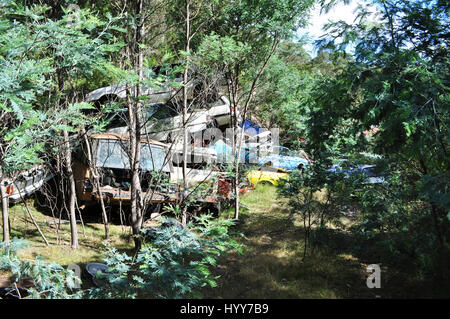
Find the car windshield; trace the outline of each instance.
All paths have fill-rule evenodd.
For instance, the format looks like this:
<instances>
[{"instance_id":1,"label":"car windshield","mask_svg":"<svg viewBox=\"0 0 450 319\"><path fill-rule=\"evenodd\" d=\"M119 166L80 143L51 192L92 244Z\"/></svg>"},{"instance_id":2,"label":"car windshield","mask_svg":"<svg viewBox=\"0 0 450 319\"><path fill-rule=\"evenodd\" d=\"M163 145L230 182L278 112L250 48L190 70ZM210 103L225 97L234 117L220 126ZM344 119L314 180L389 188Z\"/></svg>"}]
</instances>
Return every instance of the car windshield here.
<instances>
[{"instance_id":1,"label":"car windshield","mask_svg":"<svg viewBox=\"0 0 450 319\"><path fill-rule=\"evenodd\" d=\"M167 105L162 103L157 103L159 104L148 105L145 109L145 115L144 117L147 121L148 119L153 120L161 120L173 117L179 114L171 107Z\"/></svg>"},{"instance_id":2,"label":"car windshield","mask_svg":"<svg viewBox=\"0 0 450 319\"><path fill-rule=\"evenodd\" d=\"M100 140L98 146L96 164L98 167L122 169L130 169L129 158L126 151L127 144L123 141L113 140ZM166 153L163 147L156 145L145 143L141 143L141 157L140 168L144 170L161 170L165 172L169 172L170 168L166 157Z\"/></svg>"}]
</instances>

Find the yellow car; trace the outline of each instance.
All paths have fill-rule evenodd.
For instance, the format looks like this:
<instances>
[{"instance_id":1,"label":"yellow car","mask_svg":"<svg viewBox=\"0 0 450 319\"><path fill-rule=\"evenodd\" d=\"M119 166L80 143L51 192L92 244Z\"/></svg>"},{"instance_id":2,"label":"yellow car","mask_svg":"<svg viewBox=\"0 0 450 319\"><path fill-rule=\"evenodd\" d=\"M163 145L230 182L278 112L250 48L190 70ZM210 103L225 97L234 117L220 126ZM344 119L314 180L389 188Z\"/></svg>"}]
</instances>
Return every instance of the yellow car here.
<instances>
[{"instance_id":1,"label":"yellow car","mask_svg":"<svg viewBox=\"0 0 450 319\"><path fill-rule=\"evenodd\" d=\"M263 184L270 184L276 186L278 185L281 179L288 181L289 179L289 174L285 169L263 166L258 169L249 171L247 174L249 180L253 185L257 185L258 183Z\"/></svg>"}]
</instances>

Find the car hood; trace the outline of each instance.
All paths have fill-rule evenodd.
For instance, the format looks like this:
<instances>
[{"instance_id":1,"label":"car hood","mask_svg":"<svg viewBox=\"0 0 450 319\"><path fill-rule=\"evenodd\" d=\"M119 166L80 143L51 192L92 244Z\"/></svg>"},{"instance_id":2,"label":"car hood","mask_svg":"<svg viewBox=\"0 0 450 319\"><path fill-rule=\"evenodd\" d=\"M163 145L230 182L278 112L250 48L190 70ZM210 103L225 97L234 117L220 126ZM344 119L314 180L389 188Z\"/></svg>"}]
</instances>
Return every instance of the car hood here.
<instances>
[{"instance_id":1,"label":"car hood","mask_svg":"<svg viewBox=\"0 0 450 319\"><path fill-rule=\"evenodd\" d=\"M309 164L307 160L301 157L291 156L284 156L276 154L271 154L261 158L265 160L271 160L269 159L275 160L281 162L291 162L300 164L300 163L305 165L305 166Z\"/></svg>"},{"instance_id":2,"label":"car hood","mask_svg":"<svg viewBox=\"0 0 450 319\"><path fill-rule=\"evenodd\" d=\"M166 85L161 86L161 87L153 89L149 88L142 91L141 96L147 96L146 103L156 103L165 102L172 98L175 94L181 96L183 91L178 87ZM100 99L104 96L112 95L122 99L126 99L127 86L123 84L117 84L97 89L91 92L87 96L87 102L91 102L96 101ZM191 81L187 86L188 90L188 94L191 95L195 84Z\"/></svg>"}]
</instances>

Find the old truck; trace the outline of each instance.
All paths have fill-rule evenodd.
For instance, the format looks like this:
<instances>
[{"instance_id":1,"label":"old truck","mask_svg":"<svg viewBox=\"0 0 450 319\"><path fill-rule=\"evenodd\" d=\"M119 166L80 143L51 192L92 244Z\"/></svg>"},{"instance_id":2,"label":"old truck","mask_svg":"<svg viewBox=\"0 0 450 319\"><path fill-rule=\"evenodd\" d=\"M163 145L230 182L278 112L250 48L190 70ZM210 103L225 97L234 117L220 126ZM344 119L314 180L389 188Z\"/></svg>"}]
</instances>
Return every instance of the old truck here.
<instances>
[{"instance_id":1,"label":"old truck","mask_svg":"<svg viewBox=\"0 0 450 319\"><path fill-rule=\"evenodd\" d=\"M73 169L76 185L77 196L83 203L87 204L99 201L101 192L104 201L114 204L121 202L125 204L130 203L131 197L130 184L131 186L131 171L129 157L127 151L129 140L129 136L110 133L105 133L101 134L90 134L88 138L92 155L92 169L89 169L88 157L85 150L79 150L74 159ZM141 157L140 168L142 176L141 180L141 184L144 200L154 203L170 202L174 202L178 199L176 190L170 190L160 186L152 187L150 183L154 183L162 178L169 180L171 171L171 165L167 149L167 145L153 140L141 139ZM100 192L96 190L91 174L93 170L98 171L100 186Z\"/></svg>"},{"instance_id":2,"label":"old truck","mask_svg":"<svg viewBox=\"0 0 450 319\"><path fill-rule=\"evenodd\" d=\"M121 204L126 205L131 204L131 171L129 157L127 151L129 140L129 136L111 133L104 133L100 134L88 134L88 139L91 152L92 164L90 169L86 149L79 149L74 157L73 169L78 199L85 205L93 204L99 202L101 196L106 203L113 205ZM169 204L181 201L186 194L180 187L180 168L173 168L172 157L168 145L154 140L141 139L141 157L140 168L143 199L149 204ZM192 195L199 207L213 208L215 214L219 214L218 187L213 185L212 190L207 196ZM188 171L188 179L192 178L196 181L187 180L189 186L199 185L197 176L192 176L193 172ZM98 172L100 186L98 191L95 186L95 182L90 174L96 171ZM218 182L212 179L212 174L210 180L203 182L207 186Z\"/></svg>"}]
</instances>

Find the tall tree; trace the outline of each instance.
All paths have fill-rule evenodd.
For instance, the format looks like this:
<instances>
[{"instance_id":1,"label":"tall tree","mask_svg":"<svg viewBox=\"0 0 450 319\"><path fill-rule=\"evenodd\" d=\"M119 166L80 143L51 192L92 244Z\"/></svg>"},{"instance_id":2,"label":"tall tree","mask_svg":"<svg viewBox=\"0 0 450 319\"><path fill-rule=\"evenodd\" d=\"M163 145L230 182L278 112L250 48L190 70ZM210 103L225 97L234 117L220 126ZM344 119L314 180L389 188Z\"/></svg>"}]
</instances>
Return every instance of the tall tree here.
<instances>
[{"instance_id":1,"label":"tall tree","mask_svg":"<svg viewBox=\"0 0 450 319\"><path fill-rule=\"evenodd\" d=\"M183 63L183 93L182 106L180 112L182 116L183 148L183 164L182 168L183 178L183 194L189 197L188 190L187 177L188 149L190 142L188 127L191 122L195 120L196 114L190 115L189 112L193 110L193 107L200 108L202 103L201 95L205 93L196 91L196 96L190 97L190 87L194 87L197 79L193 79L192 74L191 60L195 50L190 43L198 44L204 35L206 28L213 23L214 19L217 18L217 6L222 2L217 0L213 1L207 1L173 0L168 2L169 7L168 12L168 20L170 25L180 25L182 20L184 23L184 28L178 28L183 30L184 34L175 31L176 37L174 42L174 46L179 49L179 55ZM187 201L182 202L182 224L186 226L187 218Z\"/></svg>"},{"instance_id":2,"label":"tall tree","mask_svg":"<svg viewBox=\"0 0 450 319\"><path fill-rule=\"evenodd\" d=\"M305 0L267 1L258 2L242 0L233 2L223 7L220 16L211 27L212 33L202 43L199 50L200 58L205 66L213 72L221 72L226 80L229 99L231 103L230 111L233 115L233 154L236 154L234 164L234 175L235 219L239 219L239 181L240 177L239 164L243 132L238 134L239 121L238 112L242 117L242 121L245 121L246 115L259 81L270 60L274 54L281 40L290 38L297 29L306 22L307 15L314 1Z\"/></svg>"},{"instance_id":3,"label":"tall tree","mask_svg":"<svg viewBox=\"0 0 450 319\"><path fill-rule=\"evenodd\" d=\"M311 150L317 159L328 159L333 153L350 156L363 151L382 155L385 171L390 177L390 184L384 188L375 190L367 186L360 199L365 208L361 228L371 234L378 232L396 233L396 238L408 238L406 242L415 243L407 254L427 262L428 271L437 276L448 277L449 252L448 243L450 225L448 216L450 163L448 154L450 114L448 106L449 96L449 74L448 38L449 32L448 3L444 1L380 1L366 1L359 11L358 20L352 26L341 22L328 25L329 35L319 43L331 48L345 49L348 44L354 47L354 59L335 79L325 79L316 87L311 106L313 110L308 124ZM405 256L402 241L390 239L389 244ZM376 133L368 140L363 133L376 128ZM376 12L375 20L368 12Z\"/></svg>"},{"instance_id":4,"label":"tall tree","mask_svg":"<svg viewBox=\"0 0 450 319\"><path fill-rule=\"evenodd\" d=\"M72 16L68 14L61 19L54 21L44 16L49 7L41 6L26 7L10 2L2 8L2 24L9 27L1 30L2 52L5 73L8 79L0 90L2 105L0 116L6 125L1 128L5 132L1 141L1 158L2 172L8 172L10 178L19 171L57 155L65 149L61 145L66 145L66 159L70 160L69 132L75 132L78 125L85 125L85 120L81 111L87 104L77 103L77 95L74 82L90 78L96 70L101 70L107 62L103 57L114 48L105 43L103 38L107 36L108 23L99 22L87 11L79 11L77 23L73 24ZM71 208L72 232L72 247L77 248L74 193L72 192ZM49 145L59 139L52 153ZM70 161L66 166L70 169Z\"/></svg>"}]
</instances>

